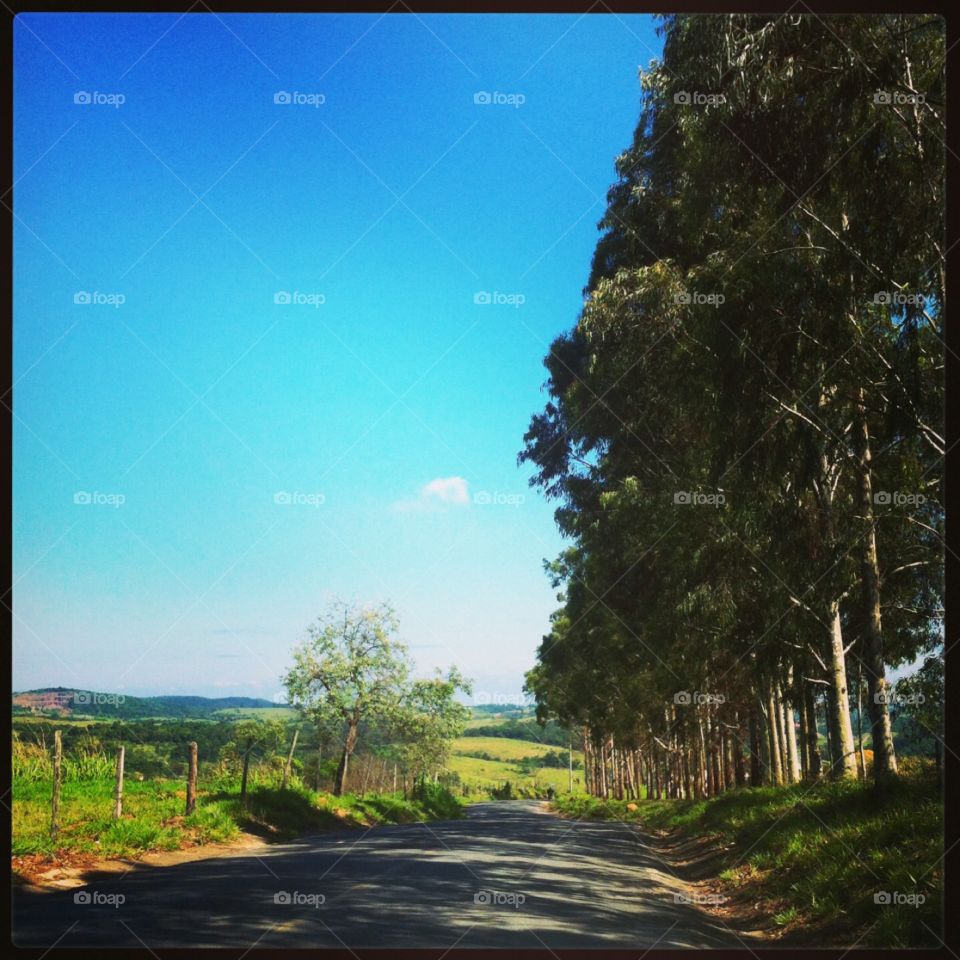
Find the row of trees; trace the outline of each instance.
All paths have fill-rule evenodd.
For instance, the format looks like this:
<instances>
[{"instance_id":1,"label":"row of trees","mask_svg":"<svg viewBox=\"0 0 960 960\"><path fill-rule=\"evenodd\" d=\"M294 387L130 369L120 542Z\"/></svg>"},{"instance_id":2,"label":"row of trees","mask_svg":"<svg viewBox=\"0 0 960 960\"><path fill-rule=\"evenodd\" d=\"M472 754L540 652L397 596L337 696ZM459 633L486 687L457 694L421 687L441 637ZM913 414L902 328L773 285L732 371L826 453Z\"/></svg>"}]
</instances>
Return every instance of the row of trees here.
<instances>
[{"instance_id":1,"label":"row of trees","mask_svg":"<svg viewBox=\"0 0 960 960\"><path fill-rule=\"evenodd\" d=\"M321 745L327 740L338 744L339 761L332 791L338 796L346 790L350 764L362 731L377 731L377 738L388 746L388 753L416 782L438 774L446 764L450 743L462 733L471 711L455 699L458 693L470 693L470 684L455 667L426 679L413 678L409 653L398 635L398 619L389 604L355 608L339 600L307 630L307 638L293 651L294 662L283 679L290 702L313 727Z\"/></svg>"},{"instance_id":2,"label":"row of trees","mask_svg":"<svg viewBox=\"0 0 960 960\"><path fill-rule=\"evenodd\" d=\"M533 483L558 501L557 524L573 545L547 568L562 601L526 682L541 715L584 728L588 788L597 793L703 796L736 785L858 773L849 690L863 691L877 780L897 775L886 670L942 643L942 536L944 224L944 37L942 21L929 15L842 16L664 17L664 58L642 74L643 110L631 145L616 161L618 180L611 189L578 324L554 342L546 359L548 403L532 420L520 458L534 467ZM825 756L817 730L828 733Z\"/></svg>"}]
</instances>

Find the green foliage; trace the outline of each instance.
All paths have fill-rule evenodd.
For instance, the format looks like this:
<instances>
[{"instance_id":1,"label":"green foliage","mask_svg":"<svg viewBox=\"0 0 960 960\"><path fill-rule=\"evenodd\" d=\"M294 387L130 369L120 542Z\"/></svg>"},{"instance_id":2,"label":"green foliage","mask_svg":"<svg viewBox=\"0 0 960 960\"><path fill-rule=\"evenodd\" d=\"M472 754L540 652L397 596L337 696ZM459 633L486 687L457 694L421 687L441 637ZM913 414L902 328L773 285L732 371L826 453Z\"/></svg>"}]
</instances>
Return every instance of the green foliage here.
<instances>
[{"instance_id":1,"label":"green foliage","mask_svg":"<svg viewBox=\"0 0 960 960\"><path fill-rule=\"evenodd\" d=\"M13 856L36 854L51 856L63 850L103 857L131 856L150 850L168 850L191 845L224 842L234 839L242 828L270 839L289 839L309 830L458 818L462 815L462 805L443 785L423 784L409 800L400 793L333 796L329 794L317 794L294 782L285 790L263 778L255 778L249 790L246 807L241 803L239 778L225 776L200 787L196 812L184 817L184 783L166 780L130 781L125 786L123 819L113 821L113 779L75 780L63 784L61 800L61 828L56 841L49 836L51 783L47 781L15 781L13 793Z\"/></svg>"},{"instance_id":2,"label":"green foliage","mask_svg":"<svg viewBox=\"0 0 960 960\"><path fill-rule=\"evenodd\" d=\"M314 727L320 741L337 741L341 756L333 791L343 793L349 762L362 730L376 729L394 748L390 751L416 779L440 770L448 754L449 743L463 731L471 712L455 700L457 692L470 692L470 684L455 667L427 679L411 679L412 664L406 647L399 638L397 617L388 603L372 608L352 608L339 600L308 629L308 638L293 651L294 663L283 679L291 702Z\"/></svg>"}]
</instances>

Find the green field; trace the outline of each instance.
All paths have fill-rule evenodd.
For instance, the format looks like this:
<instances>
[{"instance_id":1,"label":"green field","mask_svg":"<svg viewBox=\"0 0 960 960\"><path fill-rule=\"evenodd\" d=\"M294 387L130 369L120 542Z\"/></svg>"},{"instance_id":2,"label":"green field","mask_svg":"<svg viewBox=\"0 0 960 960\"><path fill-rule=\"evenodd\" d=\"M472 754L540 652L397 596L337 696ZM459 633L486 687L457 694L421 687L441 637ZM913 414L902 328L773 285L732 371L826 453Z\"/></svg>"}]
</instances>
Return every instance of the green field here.
<instances>
[{"instance_id":1,"label":"green field","mask_svg":"<svg viewBox=\"0 0 960 960\"><path fill-rule=\"evenodd\" d=\"M276 706L274 707L239 707L225 708L212 712L210 716L215 720L225 720L229 721L244 718L267 720L294 720L298 715L294 708L286 706Z\"/></svg>"},{"instance_id":2,"label":"green field","mask_svg":"<svg viewBox=\"0 0 960 960\"><path fill-rule=\"evenodd\" d=\"M515 760L531 756L541 756L546 753L558 751L559 747L523 740L495 737L461 737L454 741L452 747L453 751L458 754L464 754L472 752L484 752L503 760ZM574 756L582 761L582 755L575 751Z\"/></svg>"},{"instance_id":3,"label":"green field","mask_svg":"<svg viewBox=\"0 0 960 960\"><path fill-rule=\"evenodd\" d=\"M541 757L549 752L558 753L559 747L524 740L496 737L462 737L454 741L447 769L459 777L461 786L470 795L485 799L492 788L500 787L507 782L511 783L515 792L541 793L552 787L556 792L567 791L569 786L569 774L566 767L521 767L520 760L530 757ZM578 792L583 790L582 752L574 751L573 758L582 765L574 770L574 790ZM469 756L470 753L486 753L491 759ZM483 719L483 725L490 725L490 719Z\"/></svg>"}]
</instances>

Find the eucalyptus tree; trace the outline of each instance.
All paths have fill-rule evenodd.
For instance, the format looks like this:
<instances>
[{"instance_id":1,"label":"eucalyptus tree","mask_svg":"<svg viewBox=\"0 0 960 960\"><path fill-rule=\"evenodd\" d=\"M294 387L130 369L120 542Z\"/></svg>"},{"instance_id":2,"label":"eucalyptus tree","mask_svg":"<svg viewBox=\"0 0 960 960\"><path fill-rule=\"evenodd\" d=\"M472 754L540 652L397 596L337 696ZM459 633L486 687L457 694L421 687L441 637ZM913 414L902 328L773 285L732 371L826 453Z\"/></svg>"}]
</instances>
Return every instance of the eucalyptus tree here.
<instances>
[{"instance_id":1,"label":"eucalyptus tree","mask_svg":"<svg viewBox=\"0 0 960 960\"><path fill-rule=\"evenodd\" d=\"M521 458L536 466L533 482L559 501L557 524L577 543L576 574L530 682L539 695L557 703L556 673L580 687L607 661L615 663L603 697L590 696L590 721L606 733L618 725L619 703L641 709L652 743L670 750L663 726L724 723L717 713L666 709L623 679L625 669L657 685L661 697L677 679L707 682L721 670L756 688L749 709L764 715L766 772L773 781L819 770L815 686L826 689L833 772L848 777L856 773L846 674L848 653L863 658L879 779L897 770L886 700L885 663L907 657L937 636L928 624L937 607L941 512L936 503L900 522L875 508L878 478L901 473L937 489L941 443L942 358L938 343L942 295L942 30L931 17L692 17L664 18L664 58L642 77L643 107L631 147L618 158L581 315L572 332L555 340L547 359L549 402L532 420ZM878 183L906 183L919 199L917 218L878 205ZM589 666L547 647L589 644ZM719 510L681 509L710 496ZM794 737L794 711L802 718L800 744ZM744 567L755 581L726 574Z\"/></svg>"}]
</instances>

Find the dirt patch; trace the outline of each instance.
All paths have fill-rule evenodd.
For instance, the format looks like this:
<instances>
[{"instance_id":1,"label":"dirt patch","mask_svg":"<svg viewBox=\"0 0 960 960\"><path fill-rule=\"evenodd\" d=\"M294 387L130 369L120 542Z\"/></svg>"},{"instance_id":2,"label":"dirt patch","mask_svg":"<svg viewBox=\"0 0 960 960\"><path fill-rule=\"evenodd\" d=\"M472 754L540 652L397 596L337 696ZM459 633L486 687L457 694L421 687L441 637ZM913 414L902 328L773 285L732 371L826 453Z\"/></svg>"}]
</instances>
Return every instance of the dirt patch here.
<instances>
[{"instance_id":1,"label":"dirt patch","mask_svg":"<svg viewBox=\"0 0 960 960\"><path fill-rule=\"evenodd\" d=\"M13 881L16 885L41 889L67 889L82 886L98 878L122 874L143 866L164 867L192 861L252 852L267 846L265 840L251 833L244 832L236 839L228 842L185 846L179 849L166 851L149 851L134 857L102 859L93 854L62 850L53 855L35 854L12 858Z\"/></svg>"},{"instance_id":2,"label":"dirt patch","mask_svg":"<svg viewBox=\"0 0 960 960\"><path fill-rule=\"evenodd\" d=\"M743 865L736 883L718 876L732 863L735 848L734 844L724 844L717 836L689 837L678 831L654 831L648 834L648 846L676 875L690 885L697 899L698 906L709 916L733 930L767 940L780 940L785 930L773 920L773 915L788 905L758 898L761 879L748 865Z\"/></svg>"}]
</instances>

